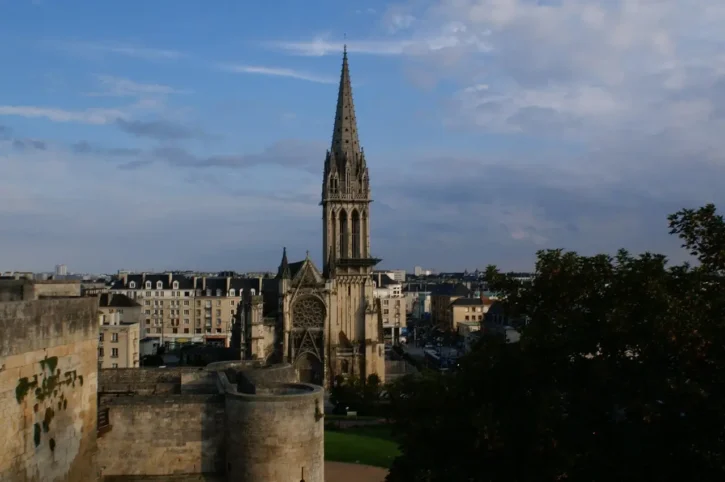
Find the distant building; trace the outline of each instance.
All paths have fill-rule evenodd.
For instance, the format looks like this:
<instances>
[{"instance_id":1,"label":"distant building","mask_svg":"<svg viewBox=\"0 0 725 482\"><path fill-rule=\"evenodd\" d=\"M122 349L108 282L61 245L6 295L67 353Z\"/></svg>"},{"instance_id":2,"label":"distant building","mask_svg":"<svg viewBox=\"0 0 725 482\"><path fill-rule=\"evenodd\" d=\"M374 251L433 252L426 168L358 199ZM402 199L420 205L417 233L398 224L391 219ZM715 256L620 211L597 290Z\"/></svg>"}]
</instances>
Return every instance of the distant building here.
<instances>
[{"instance_id":1,"label":"distant building","mask_svg":"<svg viewBox=\"0 0 725 482\"><path fill-rule=\"evenodd\" d=\"M67 266L63 264L60 264L55 266L55 274L58 276L65 276L68 274L67 270Z\"/></svg>"},{"instance_id":2,"label":"distant building","mask_svg":"<svg viewBox=\"0 0 725 482\"><path fill-rule=\"evenodd\" d=\"M404 294L406 301L406 310L410 315L414 319L420 320L425 318L431 314L431 291L436 285L432 283L422 282L408 282L404 288Z\"/></svg>"},{"instance_id":3,"label":"distant building","mask_svg":"<svg viewBox=\"0 0 725 482\"><path fill-rule=\"evenodd\" d=\"M125 295L119 294L104 293L98 296L99 302L99 348L98 352L99 368L138 368L140 356L139 342L140 338L141 305Z\"/></svg>"},{"instance_id":4,"label":"distant building","mask_svg":"<svg viewBox=\"0 0 725 482\"><path fill-rule=\"evenodd\" d=\"M433 323L439 325L440 329L453 330L453 325L452 310L450 309L451 303L461 298L471 298L472 292L464 285L460 283L442 283L435 286L431 292L431 318Z\"/></svg>"},{"instance_id":5,"label":"distant building","mask_svg":"<svg viewBox=\"0 0 725 482\"><path fill-rule=\"evenodd\" d=\"M417 266L414 269L414 275L417 276L429 276L434 273L430 270L424 269L423 267Z\"/></svg>"},{"instance_id":6,"label":"distant building","mask_svg":"<svg viewBox=\"0 0 725 482\"><path fill-rule=\"evenodd\" d=\"M373 276L375 286L373 294L375 298L380 299L382 311L383 333L385 342L389 344L397 344L402 336L406 336L406 319L405 300L402 290L402 284L394 279L387 273L377 272Z\"/></svg>"},{"instance_id":7,"label":"distant building","mask_svg":"<svg viewBox=\"0 0 725 482\"><path fill-rule=\"evenodd\" d=\"M450 325L446 328L455 332L459 332L459 325L463 323L474 322L479 325L483 323L484 316L486 312L491 305L490 303L486 304L481 298L459 298L450 303L449 307L450 313L447 319L450 320Z\"/></svg>"},{"instance_id":8,"label":"distant building","mask_svg":"<svg viewBox=\"0 0 725 482\"><path fill-rule=\"evenodd\" d=\"M141 306L142 314L140 322L142 338L151 337L159 339L158 346L174 347L178 344L195 343L204 343L215 344L226 347L230 346L231 329L243 291L261 293L263 279L220 277L201 277L181 275L170 273L141 274L124 274L110 288L111 294L123 294L134 300Z\"/></svg>"},{"instance_id":9,"label":"distant building","mask_svg":"<svg viewBox=\"0 0 725 482\"><path fill-rule=\"evenodd\" d=\"M503 303L496 301L491 306L484 317L483 330L487 333L504 335L507 343L517 343L520 339L520 331L527 323L526 319L518 318L512 318L506 315Z\"/></svg>"},{"instance_id":10,"label":"distant building","mask_svg":"<svg viewBox=\"0 0 725 482\"><path fill-rule=\"evenodd\" d=\"M394 280L400 283L405 283L406 279L406 271L402 269L396 269L392 270L387 270L385 273L389 276Z\"/></svg>"}]
</instances>

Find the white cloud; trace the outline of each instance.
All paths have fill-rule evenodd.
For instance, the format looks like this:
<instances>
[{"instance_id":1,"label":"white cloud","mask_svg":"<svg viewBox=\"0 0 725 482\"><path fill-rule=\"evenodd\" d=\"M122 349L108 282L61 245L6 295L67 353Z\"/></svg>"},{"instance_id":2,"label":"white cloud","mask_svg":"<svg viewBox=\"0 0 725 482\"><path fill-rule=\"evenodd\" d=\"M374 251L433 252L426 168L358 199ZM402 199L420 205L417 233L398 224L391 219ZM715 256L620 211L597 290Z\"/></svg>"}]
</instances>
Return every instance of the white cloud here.
<instances>
[{"instance_id":1,"label":"white cloud","mask_svg":"<svg viewBox=\"0 0 725 482\"><path fill-rule=\"evenodd\" d=\"M78 110L44 106L12 105L0 105L0 116L16 116L28 118L43 118L56 122L66 122L99 125L115 123L119 119L128 119L140 113L172 113L176 117L182 117L182 112L168 109L164 100L168 95L187 93L191 91L178 90L162 84L140 83L123 78L97 74L96 79L105 91L87 94L94 97L108 96L115 97L130 97L134 98L130 104L114 108L88 108Z\"/></svg>"},{"instance_id":2,"label":"white cloud","mask_svg":"<svg viewBox=\"0 0 725 482\"><path fill-rule=\"evenodd\" d=\"M328 40L323 37L317 37L309 41L285 42L274 42L271 46L295 55L310 56L340 55L345 44L349 53L387 56L408 55L420 55L453 47L461 47L477 51L485 51L489 49L485 39L485 35L468 35L459 31L460 26L453 23L447 26L447 30L433 36L410 39L357 41L353 40Z\"/></svg>"},{"instance_id":3,"label":"white cloud","mask_svg":"<svg viewBox=\"0 0 725 482\"><path fill-rule=\"evenodd\" d=\"M409 29L418 19L410 13L409 9L398 5L394 5L389 7L383 17L383 23L387 28L388 32L392 34Z\"/></svg>"},{"instance_id":4,"label":"white cloud","mask_svg":"<svg viewBox=\"0 0 725 482\"><path fill-rule=\"evenodd\" d=\"M127 97L154 96L166 96L176 94L187 94L191 91L177 89L167 85L151 83L141 83L124 78L107 75L95 75L104 90L101 92L89 93L88 96L104 96Z\"/></svg>"},{"instance_id":5,"label":"white cloud","mask_svg":"<svg viewBox=\"0 0 725 482\"><path fill-rule=\"evenodd\" d=\"M456 122L478 126L489 131L540 132L542 128L554 137L559 131L566 137L575 134L590 139L627 130L649 136L670 130L688 136L704 131L713 133L720 128L721 107L725 109L725 96L719 93L719 83L725 81L725 59L721 48L725 41L725 33L717 27L725 20L725 6L704 0L568 0L560 2L543 2L531 0L441 0L426 3L424 8L409 8L419 20L412 25L410 39L445 37L449 39L445 48L427 51L431 66L445 64L446 68L430 69L430 76L457 81L462 89L454 101ZM466 40L482 37L490 48L488 52L466 49Z\"/></svg>"},{"instance_id":6,"label":"white cloud","mask_svg":"<svg viewBox=\"0 0 725 482\"><path fill-rule=\"evenodd\" d=\"M324 77L292 69L273 67L255 66L228 64L221 65L222 69L230 72L261 75L290 78L318 83L331 84L337 83L337 79L330 77Z\"/></svg>"},{"instance_id":7,"label":"white cloud","mask_svg":"<svg viewBox=\"0 0 725 482\"><path fill-rule=\"evenodd\" d=\"M0 105L0 115L9 116L17 116L29 118L45 118L55 122L74 122L99 125L112 123L118 118L124 117L125 113L121 110L115 109L106 109L94 108L82 110L67 110L58 108L54 108L34 106L22 106Z\"/></svg>"},{"instance_id":8,"label":"white cloud","mask_svg":"<svg viewBox=\"0 0 725 482\"><path fill-rule=\"evenodd\" d=\"M3 174L0 178L0 236L6 248L0 255L2 270L49 269L60 260L65 260L73 270L113 270L124 266L133 269L167 269L184 266L201 269L265 269L271 257L259 263L257 253L271 249L275 258L284 244L282 240L270 242L270 237L287 239L291 246L301 242L295 236L319 217L318 205L301 196L312 188L319 194L319 183L317 179L308 186L300 175L285 195L257 189L257 182L250 173L237 175L231 172L218 176L211 187L203 183L198 174L186 179L188 171L168 168L164 165L151 165L142 170L118 170L116 162L98 155L79 156L67 151L5 153L0 150ZM128 185L144 193L142 202L128 191ZM196 229L201 225L214 226L213 231ZM280 226L280 218L289 219L289 225Z\"/></svg>"},{"instance_id":9,"label":"white cloud","mask_svg":"<svg viewBox=\"0 0 725 482\"><path fill-rule=\"evenodd\" d=\"M153 48L129 44L75 41L68 41L66 42L52 42L51 46L75 55L96 57L106 55L117 55L146 60L174 60L181 59L187 55L177 50Z\"/></svg>"}]
</instances>

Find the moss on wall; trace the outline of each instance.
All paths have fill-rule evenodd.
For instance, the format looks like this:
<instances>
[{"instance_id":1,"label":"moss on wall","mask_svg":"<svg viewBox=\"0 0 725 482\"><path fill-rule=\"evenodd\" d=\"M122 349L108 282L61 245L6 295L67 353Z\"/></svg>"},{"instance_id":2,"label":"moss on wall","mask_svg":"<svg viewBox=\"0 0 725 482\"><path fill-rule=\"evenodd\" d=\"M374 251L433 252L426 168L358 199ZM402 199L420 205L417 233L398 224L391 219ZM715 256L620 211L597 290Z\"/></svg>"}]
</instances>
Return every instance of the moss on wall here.
<instances>
[{"instance_id":1,"label":"moss on wall","mask_svg":"<svg viewBox=\"0 0 725 482\"><path fill-rule=\"evenodd\" d=\"M39 362L42 370L48 370L52 375L55 371L58 363L58 356L48 357L47 356Z\"/></svg>"}]
</instances>

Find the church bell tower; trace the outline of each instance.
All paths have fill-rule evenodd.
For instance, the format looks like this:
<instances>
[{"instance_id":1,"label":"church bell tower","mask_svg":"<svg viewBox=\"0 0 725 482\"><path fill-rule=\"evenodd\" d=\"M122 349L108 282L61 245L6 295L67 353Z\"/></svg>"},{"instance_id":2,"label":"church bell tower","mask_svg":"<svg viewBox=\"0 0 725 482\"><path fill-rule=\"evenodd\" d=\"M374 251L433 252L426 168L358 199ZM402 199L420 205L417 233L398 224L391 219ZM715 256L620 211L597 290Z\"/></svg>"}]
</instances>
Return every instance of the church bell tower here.
<instances>
[{"instance_id":1,"label":"church bell tower","mask_svg":"<svg viewBox=\"0 0 725 482\"><path fill-rule=\"evenodd\" d=\"M345 47L343 58L331 148L327 151L325 159L321 203L323 210L323 249L324 275L329 278L346 274L370 274L379 260L370 256L370 190L369 175L364 152L360 144L354 106L347 53Z\"/></svg>"},{"instance_id":2,"label":"church bell tower","mask_svg":"<svg viewBox=\"0 0 725 482\"><path fill-rule=\"evenodd\" d=\"M373 268L380 260L371 256L370 237L370 207L371 203L369 174L364 152L360 144L353 99L347 52L346 48L343 53L342 67L331 146L325 157L321 202L323 221L323 274L330 288L330 309L328 374L332 380L337 374L358 376L364 378L376 373L381 381L385 380L383 332L380 304L374 297L374 283L371 275Z\"/></svg>"}]
</instances>

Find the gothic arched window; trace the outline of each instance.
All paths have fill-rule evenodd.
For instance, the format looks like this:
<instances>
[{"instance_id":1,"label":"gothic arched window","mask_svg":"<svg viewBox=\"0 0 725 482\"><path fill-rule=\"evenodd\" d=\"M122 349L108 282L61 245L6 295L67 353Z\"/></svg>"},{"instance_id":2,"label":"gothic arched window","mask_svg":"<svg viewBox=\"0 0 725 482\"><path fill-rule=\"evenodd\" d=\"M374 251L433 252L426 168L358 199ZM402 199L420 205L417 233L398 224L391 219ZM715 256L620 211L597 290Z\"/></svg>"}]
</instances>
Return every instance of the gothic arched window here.
<instances>
[{"instance_id":1,"label":"gothic arched window","mask_svg":"<svg viewBox=\"0 0 725 482\"><path fill-rule=\"evenodd\" d=\"M340 213L340 258L348 258L348 242L349 244L348 235L348 219L346 211L343 209Z\"/></svg>"},{"instance_id":2,"label":"gothic arched window","mask_svg":"<svg viewBox=\"0 0 725 482\"><path fill-rule=\"evenodd\" d=\"M368 238L368 228L367 213L363 210L361 217L361 257L365 258L369 256L367 244Z\"/></svg>"},{"instance_id":3,"label":"gothic arched window","mask_svg":"<svg viewBox=\"0 0 725 482\"><path fill-rule=\"evenodd\" d=\"M352 258L357 258L361 257L360 250L360 216L357 210L354 210L352 214Z\"/></svg>"},{"instance_id":4,"label":"gothic arched window","mask_svg":"<svg viewBox=\"0 0 725 482\"><path fill-rule=\"evenodd\" d=\"M331 213L331 217L330 220L332 228L331 239L329 242L331 245L332 253L336 259L338 251L336 245L338 238L338 233L337 218L334 209Z\"/></svg>"}]
</instances>

